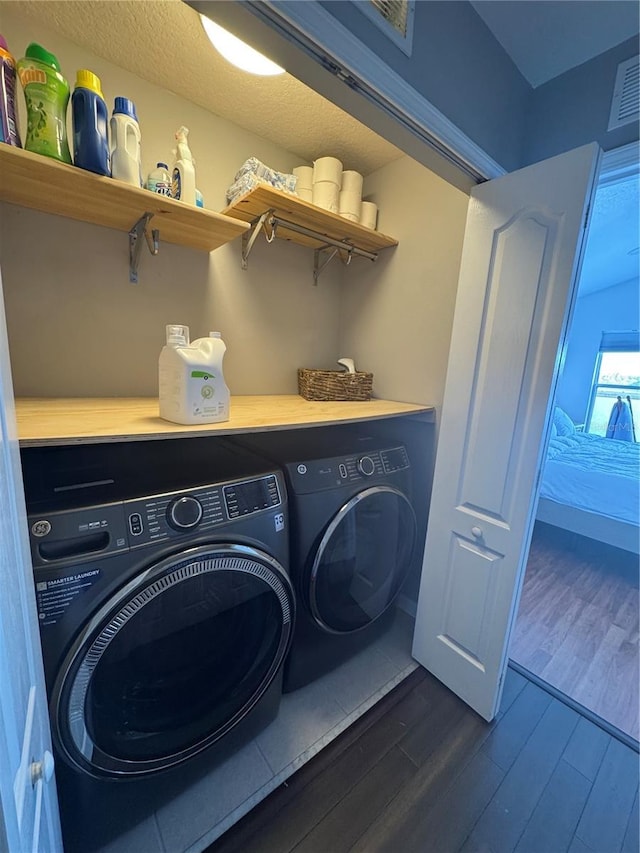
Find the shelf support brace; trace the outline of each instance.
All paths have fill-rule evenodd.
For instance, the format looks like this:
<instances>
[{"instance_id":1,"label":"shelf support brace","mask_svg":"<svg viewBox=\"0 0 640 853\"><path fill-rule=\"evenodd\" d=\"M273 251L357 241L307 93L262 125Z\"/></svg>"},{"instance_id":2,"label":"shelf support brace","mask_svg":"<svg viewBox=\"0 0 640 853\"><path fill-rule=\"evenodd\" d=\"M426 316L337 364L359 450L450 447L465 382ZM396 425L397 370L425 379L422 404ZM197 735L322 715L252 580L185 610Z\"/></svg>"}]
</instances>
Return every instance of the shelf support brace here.
<instances>
[{"instance_id":1,"label":"shelf support brace","mask_svg":"<svg viewBox=\"0 0 640 853\"><path fill-rule=\"evenodd\" d=\"M242 236L242 260L241 265L243 270L248 270L248 258L255 242L268 217L273 213L269 210L263 213L259 218L253 221L252 226L249 230L244 232ZM270 243L273 238L273 235L271 239L267 238Z\"/></svg>"},{"instance_id":2,"label":"shelf support brace","mask_svg":"<svg viewBox=\"0 0 640 853\"><path fill-rule=\"evenodd\" d=\"M154 256L158 254L159 248L159 229L152 229L152 235L150 236L147 229L148 224L152 218L154 214L146 212L135 224L129 232L129 257L130 263L129 267L130 279L130 283L138 284L138 267L142 243L142 236L144 236L150 252Z\"/></svg>"},{"instance_id":3,"label":"shelf support brace","mask_svg":"<svg viewBox=\"0 0 640 853\"><path fill-rule=\"evenodd\" d=\"M339 251L338 247L331 249L328 245L314 250L314 259L313 280L314 286L317 286L319 277L326 267L333 259ZM321 263L321 257L323 252L328 252L323 261Z\"/></svg>"}]
</instances>

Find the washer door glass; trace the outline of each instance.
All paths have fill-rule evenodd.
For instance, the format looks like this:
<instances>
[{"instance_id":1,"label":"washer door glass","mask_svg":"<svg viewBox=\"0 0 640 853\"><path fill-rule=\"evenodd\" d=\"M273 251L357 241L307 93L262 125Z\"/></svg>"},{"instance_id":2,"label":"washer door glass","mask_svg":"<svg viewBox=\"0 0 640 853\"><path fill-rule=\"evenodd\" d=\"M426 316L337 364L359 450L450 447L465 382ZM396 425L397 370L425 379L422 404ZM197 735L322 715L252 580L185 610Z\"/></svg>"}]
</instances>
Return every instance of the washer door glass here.
<instances>
[{"instance_id":1,"label":"washer door glass","mask_svg":"<svg viewBox=\"0 0 640 853\"><path fill-rule=\"evenodd\" d=\"M263 553L240 545L217 548L192 548L147 570L121 590L93 619L71 651L61 671L55 691L57 735L72 762L95 775L139 776L179 763L219 739L245 717L273 680L289 647L293 614L293 592L282 566Z\"/></svg>"},{"instance_id":2,"label":"washer door glass","mask_svg":"<svg viewBox=\"0 0 640 853\"><path fill-rule=\"evenodd\" d=\"M378 486L360 492L341 508L324 533L312 563L308 585L309 606L314 619L322 628L333 633L345 633L359 630L379 617L394 601L409 571L416 541L416 522L414 512L407 498L399 491L391 487Z\"/></svg>"}]
</instances>

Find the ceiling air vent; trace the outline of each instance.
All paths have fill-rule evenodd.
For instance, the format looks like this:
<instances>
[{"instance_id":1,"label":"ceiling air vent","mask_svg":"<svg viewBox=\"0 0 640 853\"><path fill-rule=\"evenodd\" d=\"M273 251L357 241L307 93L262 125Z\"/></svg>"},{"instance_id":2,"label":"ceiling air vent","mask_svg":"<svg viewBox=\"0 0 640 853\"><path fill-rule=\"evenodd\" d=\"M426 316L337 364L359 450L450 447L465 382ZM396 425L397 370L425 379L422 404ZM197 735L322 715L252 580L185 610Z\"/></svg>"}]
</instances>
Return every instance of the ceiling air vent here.
<instances>
[{"instance_id":1,"label":"ceiling air vent","mask_svg":"<svg viewBox=\"0 0 640 853\"><path fill-rule=\"evenodd\" d=\"M409 6L408 0L371 0L372 4L380 15L397 31L401 34L402 37L406 37L407 33L408 5Z\"/></svg>"},{"instance_id":2,"label":"ceiling air vent","mask_svg":"<svg viewBox=\"0 0 640 853\"><path fill-rule=\"evenodd\" d=\"M639 116L640 67L639 63L640 55L621 63L618 67L608 128L609 131L638 120Z\"/></svg>"},{"instance_id":3,"label":"ceiling air vent","mask_svg":"<svg viewBox=\"0 0 640 853\"><path fill-rule=\"evenodd\" d=\"M390 39L405 53L410 56L412 48L413 26L415 7L415 0L356 0L355 7L374 23Z\"/></svg>"}]
</instances>

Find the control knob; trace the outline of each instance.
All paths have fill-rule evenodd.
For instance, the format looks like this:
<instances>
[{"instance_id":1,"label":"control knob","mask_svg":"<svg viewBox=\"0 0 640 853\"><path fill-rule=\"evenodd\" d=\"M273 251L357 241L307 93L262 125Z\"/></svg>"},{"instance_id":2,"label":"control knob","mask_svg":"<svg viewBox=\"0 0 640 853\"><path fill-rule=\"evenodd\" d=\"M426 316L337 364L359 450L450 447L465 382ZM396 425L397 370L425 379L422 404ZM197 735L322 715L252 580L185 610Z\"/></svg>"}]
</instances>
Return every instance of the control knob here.
<instances>
[{"instance_id":1,"label":"control knob","mask_svg":"<svg viewBox=\"0 0 640 853\"><path fill-rule=\"evenodd\" d=\"M167 508L167 520L171 527L177 530L187 530L196 527L199 523L203 514L203 509L201 504L195 497L189 496L183 496L172 501Z\"/></svg>"},{"instance_id":2,"label":"control knob","mask_svg":"<svg viewBox=\"0 0 640 853\"><path fill-rule=\"evenodd\" d=\"M357 460L357 468L359 472L363 475L368 477L373 475L375 472L375 464L372 458L368 456L364 456Z\"/></svg>"}]
</instances>

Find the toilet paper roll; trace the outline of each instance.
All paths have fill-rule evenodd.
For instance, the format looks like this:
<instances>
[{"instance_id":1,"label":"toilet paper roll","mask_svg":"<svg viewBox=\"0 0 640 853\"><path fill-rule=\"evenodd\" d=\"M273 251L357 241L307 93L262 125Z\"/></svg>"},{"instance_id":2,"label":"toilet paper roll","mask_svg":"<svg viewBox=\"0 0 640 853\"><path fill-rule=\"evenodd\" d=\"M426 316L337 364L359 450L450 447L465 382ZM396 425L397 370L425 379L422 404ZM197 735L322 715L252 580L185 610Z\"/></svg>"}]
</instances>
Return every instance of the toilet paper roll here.
<instances>
[{"instance_id":1,"label":"toilet paper roll","mask_svg":"<svg viewBox=\"0 0 640 853\"><path fill-rule=\"evenodd\" d=\"M333 157L322 157L314 161L313 172L313 183L320 182L332 182L337 184L340 189L342 178L342 165L341 161Z\"/></svg>"},{"instance_id":2,"label":"toilet paper roll","mask_svg":"<svg viewBox=\"0 0 640 853\"><path fill-rule=\"evenodd\" d=\"M360 173L350 170L342 171L342 182L341 186L342 190L357 193L361 198L363 185L363 177Z\"/></svg>"},{"instance_id":3,"label":"toilet paper roll","mask_svg":"<svg viewBox=\"0 0 640 853\"><path fill-rule=\"evenodd\" d=\"M339 198L339 210L340 214L346 213L356 215L359 220L361 207L361 198L360 193L343 189L340 191Z\"/></svg>"},{"instance_id":4,"label":"toilet paper roll","mask_svg":"<svg viewBox=\"0 0 640 853\"><path fill-rule=\"evenodd\" d=\"M364 201L361 203L360 224L373 230L376 230L378 208L376 204L368 201Z\"/></svg>"},{"instance_id":5,"label":"toilet paper roll","mask_svg":"<svg viewBox=\"0 0 640 853\"><path fill-rule=\"evenodd\" d=\"M336 213L338 212L339 194L339 188L338 184L328 181L322 181L320 182L314 182L312 192L312 200L313 204Z\"/></svg>"},{"instance_id":6,"label":"toilet paper roll","mask_svg":"<svg viewBox=\"0 0 640 853\"><path fill-rule=\"evenodd\" d=\"M339 212L339 215L343 218L350 221L358 223L359 221L359 216L349 213Z\"/></svg>"},{"instance_id":7,"label":"toilet paper roll","mask_svg":"<svg viewBox=\"0 0 640 853\"><path fill-rule=\"evenodd\" d=\"M296 191L303 189L307 189L311 190L313 181L313 166L298 166L293 169L293 174L297 177L296 187Z\"/></svg>"},{"instance_id":8,"label":"toilet paper roll","mask_svg":"<svg viewBox=\"0 0 640 853\"><path fill-rule=\"evenodd\" d=\"M305 201L312 203L313 200L312 195L312 187L307 188L303 187L297 187L296 192L299 198Z\"/></svg>"}]
</instances>

